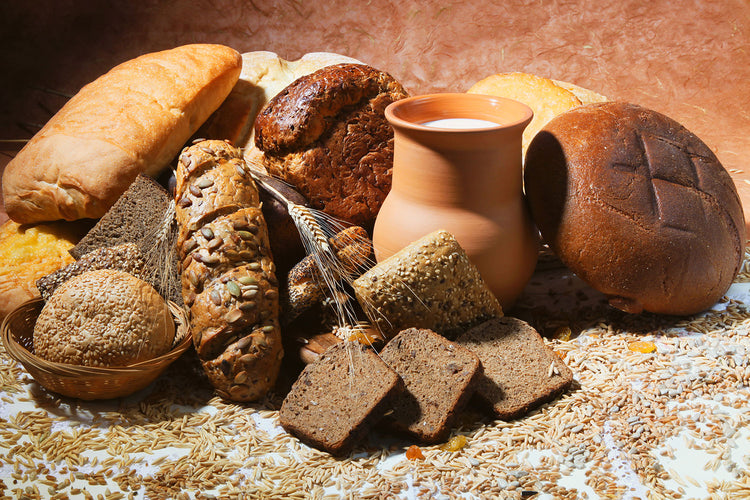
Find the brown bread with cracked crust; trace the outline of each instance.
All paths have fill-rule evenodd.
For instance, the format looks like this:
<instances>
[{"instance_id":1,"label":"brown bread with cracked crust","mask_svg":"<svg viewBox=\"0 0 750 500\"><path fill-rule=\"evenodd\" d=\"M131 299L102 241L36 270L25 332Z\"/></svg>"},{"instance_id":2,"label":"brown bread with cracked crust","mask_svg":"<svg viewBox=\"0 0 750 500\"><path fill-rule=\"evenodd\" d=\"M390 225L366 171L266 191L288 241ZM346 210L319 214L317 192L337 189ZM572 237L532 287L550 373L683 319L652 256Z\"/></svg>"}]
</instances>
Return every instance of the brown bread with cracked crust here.
<instances>
[{"instance_id":1,"label":"brown bread with cracked crust","mask_svg":"<svg viewBox=\"0 0 750 500\"><path fill-rule=\"evenodd\" d=\"M195 348L211 383L222 397L237 401L259 400L272 388L278 374L283 353L279 323L278 283L269 244L266 224L261 212L258 190L238 149L222 141L202 141L184 150L180 156L176 173L176 215L179 227L178 250L181 266L184 302L189 308L190 325Z\"/></svg>"},{"instance_id":2,"label":"brown bread with cracked crust","mask_svg":"<svg viewBox=\"0 0 750 500\"><path fill-rule=\"evenodd\" d=\"M370 227L386 195L390 189L393 158L393 132L384 115L385 106L407 96L406 90L390 75L363 64L339 64L326 67L296 80L271 99L259 114L255 123L255 144L263 154L259 157L269 172L294 185L309 202L310 206L351 223Z\"/></svg>"},{"instance_id":3,"label":"brown bread with cracked crust","mask_svg":"<svg viewBox=\"0 0 750 500\"><path fill-rule=\"evenodd\" d=\"M685 315L699 312L713 305L725 293L739 270L744 255L745 231L743 210L733 181L711 150L697 137L674 120L654 111L623 101L581 106L555 118L536 136L529 147L525 165L525 186L533 217L545 240L565 264L592 287L609 296L612 305L628 312L646 311L665 314Z\"/></svg>"}]
</instances>

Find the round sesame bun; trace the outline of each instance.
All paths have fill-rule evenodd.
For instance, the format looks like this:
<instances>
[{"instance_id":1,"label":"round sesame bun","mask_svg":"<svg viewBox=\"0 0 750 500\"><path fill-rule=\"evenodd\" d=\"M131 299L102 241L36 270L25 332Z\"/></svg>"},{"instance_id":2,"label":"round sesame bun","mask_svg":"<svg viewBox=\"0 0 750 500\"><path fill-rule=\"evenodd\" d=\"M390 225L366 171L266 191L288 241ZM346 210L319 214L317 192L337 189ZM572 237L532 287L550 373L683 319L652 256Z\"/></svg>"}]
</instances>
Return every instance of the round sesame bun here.
<instances>
[{"instance_id":1,"label":"round sesame bun","mask_svg":"<svg viewBox=\"0 0 750 500\"><path fill-rule=\"evenodd\" d=\"M151 285L123 271L107 269L102 269L84 273L67 281L57 289L40 313L35 326L33 338L34 352L39 356L50 361L87 366L124 366L151 359L167 352L173 343L175 332L175 325L166 302Z\"/></svg>"}]
</instances>

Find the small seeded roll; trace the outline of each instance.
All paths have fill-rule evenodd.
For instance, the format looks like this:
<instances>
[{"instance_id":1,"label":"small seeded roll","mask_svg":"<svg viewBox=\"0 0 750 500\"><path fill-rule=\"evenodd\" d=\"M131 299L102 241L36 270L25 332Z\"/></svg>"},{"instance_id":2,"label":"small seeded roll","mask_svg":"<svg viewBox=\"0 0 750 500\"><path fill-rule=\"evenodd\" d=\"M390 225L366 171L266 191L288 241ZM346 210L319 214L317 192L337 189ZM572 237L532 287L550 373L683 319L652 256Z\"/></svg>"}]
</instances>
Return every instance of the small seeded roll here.
<instances>
[{"instance_id":1,"label":"small seeded roll","mask_svg":"<svg viewBox=\"0 0 750 500\"><path fill-rule=\"evenodd\" d=\"M680 315L697 313L713 305L728 289L741 266L745 242L744 216L735 185L712 151L697 137L675 121L657 112L628 103L612 102L581 106L553 119L531 142L525 161L525 186L533 217L546 241L565 264L592 287L608 295L612 305L627 312L649 312Z\"/></svg>"}]
</instances>

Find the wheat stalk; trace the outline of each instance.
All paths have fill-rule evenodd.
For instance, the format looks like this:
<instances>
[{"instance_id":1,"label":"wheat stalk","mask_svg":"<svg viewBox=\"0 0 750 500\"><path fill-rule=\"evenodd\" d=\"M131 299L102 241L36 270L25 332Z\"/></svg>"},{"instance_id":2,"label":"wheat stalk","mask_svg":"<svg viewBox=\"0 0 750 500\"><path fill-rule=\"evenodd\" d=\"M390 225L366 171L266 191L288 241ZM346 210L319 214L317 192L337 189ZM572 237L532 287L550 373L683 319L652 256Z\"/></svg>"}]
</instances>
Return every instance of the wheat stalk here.
<instances>
[{"instance_id":1,"label":"wheat stalk","mask_svg":"<svg viewBox=\"0 0 750 500\"><path fill-rule=\"evenodd\" d=\"M286 206L288 212L300 235L306 254L312 256L318 271L315 276L324 284L323 288L336 314L338 326L335 330L343 332L340 337L353 328L359 328L362 323L357 317L350 300L351 296L344 283L350 285L364 269L352 268L352 263L342 261L329 244L329 239L347 227L345 223L321 211L298 204L290 200L276 187L280 181L262 172L249 161L245 160L249 172L258 185L275 198ZM373 262L367 262L364 267L368 267Z\"/></svg>"},{"instance_id":2,"label":"wheat stalk","mask_svg":"<svg viewBox=\"0 0 750 500\"><path fill-rule=\"evenodd\" d=\"M174 242L177 228L176 223L175 201L170 199L160 224L152 229L149 234L145 235L144 239L149 245L144 251L146 262L145 268L150 274L147 279L165 298L169 299L174 296L179 296L180 290L175 288L174 282L171 278L173 274L178 272L175 259L177 250Z\"/></svg>"}]
</instances>

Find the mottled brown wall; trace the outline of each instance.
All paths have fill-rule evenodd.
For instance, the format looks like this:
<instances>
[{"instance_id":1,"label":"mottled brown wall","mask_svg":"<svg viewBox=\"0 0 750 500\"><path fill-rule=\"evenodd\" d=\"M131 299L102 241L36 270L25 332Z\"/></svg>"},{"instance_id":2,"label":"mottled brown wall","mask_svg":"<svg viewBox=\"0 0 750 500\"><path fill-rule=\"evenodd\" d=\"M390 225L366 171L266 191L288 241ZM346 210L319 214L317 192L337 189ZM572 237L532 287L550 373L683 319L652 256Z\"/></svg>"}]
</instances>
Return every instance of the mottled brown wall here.
<instances>
[{"instance_id":1,"label":"mottled brown wall","mask_svg":"<svg viewBox=\"0 0 750 500\"><path fill-rule=\"evenodd\" d=\"M312 51L332 51L352 56L393 74L414 94L438 91L463 91L480 78L500 71L524 71L576 83L609 96L642 104L672 116L704 139L729 169L742 171L750 154L750 8L748 0L699 1L647 0L493 1L470 2L373 0L360 2L338 0L306 1L249 1L209 0L162 2L41 1L25 2L14 0L0 2L0 66L2 70L0 110L0 139L29 136L16 122L41 122L65 100L33 89L44 87L72 93L114 65L139 54L193 42L227 43L239 51L270 50L290 60ZM740 172L735 172L739 189L750 191Z\"/></svg>"}]
</instances>

